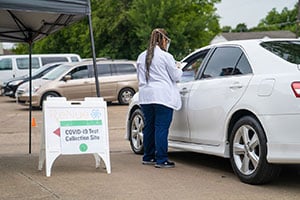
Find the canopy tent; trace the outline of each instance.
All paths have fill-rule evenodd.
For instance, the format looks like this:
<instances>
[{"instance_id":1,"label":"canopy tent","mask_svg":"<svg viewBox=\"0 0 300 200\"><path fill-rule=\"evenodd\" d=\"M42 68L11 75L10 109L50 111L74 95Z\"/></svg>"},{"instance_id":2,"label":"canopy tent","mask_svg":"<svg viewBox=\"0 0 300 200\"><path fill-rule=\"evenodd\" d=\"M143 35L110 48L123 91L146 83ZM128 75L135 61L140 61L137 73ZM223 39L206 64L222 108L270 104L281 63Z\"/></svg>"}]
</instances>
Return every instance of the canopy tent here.
<instances>
[{"instance_id":1,"label":"canopy tent","mask_svg":"<svg viewBox=\"0 0 300 200\"><path fill-rule=\"evenodd\" d=\"M6 42L32 42L40 39L64 27L77 21L90 14L90 9L88 1L84 0L25 0L0 0L0 40Z\"/></svg>"},{"instance_id":2,"label":"canopy tent","mask_svg":"<svg viewBox=\"0 0 300 200\"><path fill-rule=\"evenodd\" d=\"M17 0L0 0L0 42L24 42L29 44L29 77L30 75L29 87L31 88L32 84L31 80L32 70L31 65L32 43L45 37L69 25L78 21L87 16L89 20L89 26L94 68L95 76L95 80L97 96L100 97L99 85L97 73L95 52L91 18L91 9L90 0ZM29 153L31 153L31 123L32 119L31 114L32 109L31 100L31 90L30 90L29 135Z\"/></svg>"}]
</instances>

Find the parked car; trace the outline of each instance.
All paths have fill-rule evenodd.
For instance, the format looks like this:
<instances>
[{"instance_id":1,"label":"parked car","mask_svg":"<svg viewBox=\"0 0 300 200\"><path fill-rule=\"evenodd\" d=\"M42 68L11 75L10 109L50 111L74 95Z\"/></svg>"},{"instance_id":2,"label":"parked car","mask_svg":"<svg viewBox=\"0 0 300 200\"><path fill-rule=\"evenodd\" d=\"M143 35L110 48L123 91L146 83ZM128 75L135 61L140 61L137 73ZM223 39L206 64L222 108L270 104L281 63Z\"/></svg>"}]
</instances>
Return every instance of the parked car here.
<instances>
[{"instance_id":1,"label":"parked car","mask_svg":"<svg viewBox=\"0 0 300 200\"><path fill-rule=\"evenodd\" d=\"M4 55L0 56L0 85L3 85L3 82L11 78L13 78L28 74L29 66L29 55ZM77 54L32 54L32 59L31 63L32 71L34 71L38 69L42 66L49 63L60 62L76 62L81 61L81 57Z\"/></svg>"},{"instance_id":2,"label":"parked car","mask_svg":"<svg viewBox=\"0 0 300 200\"><path fill-rule=\"evenodd\" d=\"M169 135L169 147L178 148L189 151L197 152L229 158L234 172L242 182L253 184L261 184L269 182L278 176L281 168L280 164L300 164L300 136L299 132L300 110L300 39L262 39L260 40L249 40L231 41L207 46L196 51L186 57L181 61L187 63L182 70L186 75L195 59L201 63L195 76L189 74L190 78L178 83L182 101L182 108L174 113ZM127 138L130 142L132 150L138 154L143 153L143 136L142 132L144 121L136 93L129 105L127 119Z\"/></svg>"},{"instance_id":3,"label":"parked car","mask_svg":"<svg viewBox=\"0 0 300 200\"><path fill-rule=\"evenodd\" d=\"M2 88L2 94L6 96L8 96L12 98L15 98L15 94L18 87L19 86L24 83L28 81L29 81L29 75L25 75L23 76L22 76L10 79L4 82ZM63 63L50 63L43 66L37 70L32 73L31 79L33 80L41 77Z\"/></svg>"},{"instance_id":4,"label":"parked car","mask_svg":"<svg viewBox=\"0 0 300 200\"><path fill-rule=\"evenodd\" d=\"M41 108L44 100L48 97L65 97L69 100L82 100L86 97L97 97L93 63L90 60L85 62L71 63L64 64L56 68L41 78L32 81L32 107L36 107ZM117 101L121 104L127 104L132 97L138 90L138 85L136 71L136 61L120 60L104 60L97 62L97 68L100 92L100 96L104 98L104 100L108 102ZM17 102L24 105L29 105L29 87L28 82L19 86L17 90Z\"/></svg>"}]
</instances>

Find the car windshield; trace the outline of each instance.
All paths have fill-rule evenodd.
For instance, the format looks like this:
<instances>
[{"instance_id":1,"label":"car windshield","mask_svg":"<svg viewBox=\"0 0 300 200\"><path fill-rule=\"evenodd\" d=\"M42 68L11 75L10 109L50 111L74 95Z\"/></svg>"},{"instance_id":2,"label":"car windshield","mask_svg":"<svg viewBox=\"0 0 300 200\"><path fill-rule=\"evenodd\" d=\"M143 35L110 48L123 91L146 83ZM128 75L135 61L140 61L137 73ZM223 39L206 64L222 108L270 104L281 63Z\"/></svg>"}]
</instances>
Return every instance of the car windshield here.
<instances>
[{"instance_id":1,"label":"car windshield","mask_svg":"<svg viewBox=\"0 0 300 200\"><path fill-rule=\"evenodd\" d=\"M49 66L42 67L32 72L32 77L37 75L41 73L50 66L48 65ZM25 75L24 78L28 78L29 76L30 75Z\"/></svg>"},{"instance_id":2,"label":"car windshield","mask_svg":"<svg viewBox=\"0 0 300 200\"><path fill-rule=\"evenodd\" d=\"M274 41L264 42L260 44L261 46L280 57L289 62L296 64L300 64L300 53L299 55L300 49L300 41L294 41L290 40L292 41Z\"/></svg>"},{"instance_id":3,"label":"car windshield","mask_svg":"<svg viewBox=\"0 0 300 200\"><path fill-rule=\"evenodd\" d=\"M61 76L64 73L70 69L70 66L68 65L63 65L59 66L43 76L42 78L45 79L50 80L54 80Z\"/></svg>"}]
</instances>

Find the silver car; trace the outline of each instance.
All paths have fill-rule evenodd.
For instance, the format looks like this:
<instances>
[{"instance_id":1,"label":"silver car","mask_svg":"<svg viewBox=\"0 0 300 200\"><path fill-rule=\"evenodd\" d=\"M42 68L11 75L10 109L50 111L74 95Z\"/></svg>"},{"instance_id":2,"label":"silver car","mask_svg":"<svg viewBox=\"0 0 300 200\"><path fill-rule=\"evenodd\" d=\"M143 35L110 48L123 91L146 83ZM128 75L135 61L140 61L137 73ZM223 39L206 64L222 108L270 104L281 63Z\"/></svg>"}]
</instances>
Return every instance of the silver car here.
<instances>
[{"instance_id":1,"label":"silver car","mask_svg":"<svg viewBox=\"0 0 300 200\"><path fill-rule=\"evenodd\" d=\"M44 100L48 97L65 97L69 100L82 100L86 97L93 97L97 96L93 64L90 60L86 62L80 62L72 64L65 64L58 67L41 78L32 81L32 106L41 108ZM121 60L104 60L97 62L98 77L100 88L100 96L104 98L105 101L110 102L117 101L121 104L127 104L132 97L138 90L138 84L136 72L136 65L135 61ZM24 105L29 105L29 85L28 82L19 86L16 93L18 103Z\"/></svg>"}]
</instances>

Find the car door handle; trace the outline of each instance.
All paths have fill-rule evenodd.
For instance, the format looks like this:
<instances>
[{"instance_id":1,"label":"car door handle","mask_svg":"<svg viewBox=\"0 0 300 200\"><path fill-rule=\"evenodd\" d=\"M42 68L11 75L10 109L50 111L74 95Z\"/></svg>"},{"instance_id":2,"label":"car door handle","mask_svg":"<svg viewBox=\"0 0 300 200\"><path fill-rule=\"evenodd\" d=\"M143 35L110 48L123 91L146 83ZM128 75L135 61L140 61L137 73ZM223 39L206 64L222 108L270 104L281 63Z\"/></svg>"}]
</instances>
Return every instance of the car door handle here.
<instances>
[{"instance_id":1,"label":"car door handle","mask_svg":"<svg viewBox=\"0 0 300 200\"><path fill-rule=\"evenodd\" d=\"M233 89L239 89L243 87L243 85L239 82L235 82L228 88Z\"/></svg>"},{"instance_id":2,"label":"car door handle","mask_svg":"<svg viewBox=\"0 0 300 200\"><path fill-rule=\"evenodd\" d=\"M183 95L187 94L190 90L186 89L188 88L183 88L180 90L180 94Z\"/></svg>"}]
</instances>

